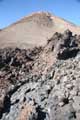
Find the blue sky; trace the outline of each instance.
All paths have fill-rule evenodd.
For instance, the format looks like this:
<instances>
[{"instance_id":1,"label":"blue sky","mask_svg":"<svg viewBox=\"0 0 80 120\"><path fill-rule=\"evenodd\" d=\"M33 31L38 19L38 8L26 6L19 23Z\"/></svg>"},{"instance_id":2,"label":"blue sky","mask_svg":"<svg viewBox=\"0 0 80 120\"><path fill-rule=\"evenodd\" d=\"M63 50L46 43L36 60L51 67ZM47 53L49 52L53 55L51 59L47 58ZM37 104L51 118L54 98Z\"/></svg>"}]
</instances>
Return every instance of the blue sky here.
<instances>
[{"instance_id":1,"label":"blue sky","mask_svg":"<svg viewBox=\"0 0 80 120\"><path fill-rule=\"evenodd\" d=\"M3 28L13 23L21 18L34 12L41 11L47 11L52 13L56 15L57 16L59 16L78 25L80 25L80 0L0 0L0 28Z\"/></svg>"}]
</instances>

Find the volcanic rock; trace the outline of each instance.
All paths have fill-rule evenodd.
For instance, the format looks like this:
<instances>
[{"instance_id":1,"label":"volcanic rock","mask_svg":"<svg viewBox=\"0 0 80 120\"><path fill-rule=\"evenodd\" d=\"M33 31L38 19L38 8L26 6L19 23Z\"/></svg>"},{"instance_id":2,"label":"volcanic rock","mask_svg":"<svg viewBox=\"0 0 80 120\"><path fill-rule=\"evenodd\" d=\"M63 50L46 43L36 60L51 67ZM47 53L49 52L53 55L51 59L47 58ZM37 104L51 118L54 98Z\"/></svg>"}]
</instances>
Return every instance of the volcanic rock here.
<instances>
[{"instance_id":1,"label":"volcanic rock","mask_svg":"<svg viewBox=\"0 0 80 120\"><path fill-rule=\"evenodd\" d=\"M56 32L51 38L47 40L47 44L43 46L26 49L16 48L6 48L0 49L0 119L3 120L57 120L79 120L79 113L80 87L80 49L79 42L78 43L79 36L78 35L74 35L70 30L66 30L65 32L61 33Z\"/></svg>"}]
</instances>

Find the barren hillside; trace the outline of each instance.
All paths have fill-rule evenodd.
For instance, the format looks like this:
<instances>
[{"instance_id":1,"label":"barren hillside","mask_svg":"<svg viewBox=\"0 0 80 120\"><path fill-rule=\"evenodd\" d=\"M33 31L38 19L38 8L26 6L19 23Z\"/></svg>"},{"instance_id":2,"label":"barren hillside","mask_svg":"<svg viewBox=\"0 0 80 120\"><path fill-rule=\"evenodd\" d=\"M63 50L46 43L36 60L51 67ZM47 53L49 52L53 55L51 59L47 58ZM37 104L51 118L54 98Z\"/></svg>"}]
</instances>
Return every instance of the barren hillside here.
<instances>
[{"instance_id":1,"label":"barren hillside","mask_svg":"<svg viewBox=\"0 0 80 120\"><path fill-rule=\"evenodd\" d=\"M48 38L52 37L53 33L57 31L59 32L63 32L65 30L69 28L72 32L77 33L79 34L80 32L80 28L71 23L68 22L60 18L50 14L51 13L41 12L37 12L39 13L35 13L29 16L25 17L19 21L2 30L0 33L0 47L13 46L17 46L23 48L27 47L29 48L35 45L44 45L46 42Z\"/></svg>"}]
</instances>

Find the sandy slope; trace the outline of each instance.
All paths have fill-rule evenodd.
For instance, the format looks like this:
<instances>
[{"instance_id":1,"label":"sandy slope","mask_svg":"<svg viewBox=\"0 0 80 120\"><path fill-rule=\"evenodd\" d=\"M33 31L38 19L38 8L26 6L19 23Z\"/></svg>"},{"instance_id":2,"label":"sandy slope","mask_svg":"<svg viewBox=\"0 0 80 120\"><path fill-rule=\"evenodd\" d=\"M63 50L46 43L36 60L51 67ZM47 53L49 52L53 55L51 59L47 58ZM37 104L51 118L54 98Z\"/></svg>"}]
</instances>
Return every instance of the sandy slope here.
<instances>
[{"instance_id":1,"label":"sandy slope","mask_svg":"<svg viewBox=\"0 0 80 120\"><path fill-rule=\"evenodd\" d=\"M68 28L69 29L75 33L80 33L80 28L71 23L69 23L69 22L59 18L59 17L54 16L49 13L43 12L37 12L39 13L35 13L29 16L25 17L19 21L2 30L1 32L0 30L0 47L13 46L23 47L22 48L28 47L28 48L33 46L36 45L44 45L46 43L47 39L51 37L52 36L54 32L59 31L57 32L62 32L66 29Z\"/></svg>"}]
</instances>

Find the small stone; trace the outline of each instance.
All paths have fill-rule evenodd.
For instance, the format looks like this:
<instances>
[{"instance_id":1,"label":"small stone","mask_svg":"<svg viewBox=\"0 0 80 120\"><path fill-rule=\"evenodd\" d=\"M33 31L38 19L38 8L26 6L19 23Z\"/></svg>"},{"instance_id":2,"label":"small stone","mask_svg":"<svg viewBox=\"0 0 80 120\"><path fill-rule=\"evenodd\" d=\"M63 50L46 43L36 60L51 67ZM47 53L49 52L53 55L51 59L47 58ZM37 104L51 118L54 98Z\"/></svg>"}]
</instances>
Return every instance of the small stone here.
<instances>
[{"instance_id":1,"label":"small stone","mask_svg":"<svg viewBox=\"0 0 80 120\"><path fill-rule=\"evenodd\" d=\"M62 106L69 103L69 99L65 97L61 97L60 99L59 97L59 102L60 100L59 105Z\"/></svg>"},{"instance_id":2,"label":"small stone","mask_svg":"<svg viewBox=\"0 0 80 120\"><path fill-rule=\"evenodd\" d=\"M73 106L76 111L79 111L80 109L80 96L74 96L73 99L74 101Z\"/></svg>"},{"instance_id":3,"label":"small stone","mask_svg":"<svg viewBox=\"0 0 80 120\"><path fill-rule=\"evenodd\" d=\"M57 85L60 84L60 79L56 80L56 83Z\"/></svg>"},{"instance_id":4,"label":"small stone","mask_svg":"<svg viewBox=\"0 0 80 120\"><path fill-rule=\"evenodd\" d=\"M67 76L65 76L62 78L62 82L67 82L68 81Z\"/></svg>"},{"instance_id":5,"label":"small stone","mask_svg":"<svg viewBox=\"0 0 80 120\"><path fill-rule=\"evenodd\" d=\"M73 85L71 84L67 84L66 87L71 90L73 89Z\"/></svg>"},{"instance_id":6,"label":"small stone","mask_svg":"<svg viewBox=\"0 0 80 120\"><path fill-rule=\"evenodd\" d=\"M60 107L64 106L64 102L60 102L59 105Z\"/></svg>"},{"instance_id":7,"label":"small stone","mask_svg":"<svg viewBox=\"0 0 80 120\"><path fill-rule=\"evenodd\" d=\"M52 89L52 87L48 85L46 87L46 91L48 95L49 95Z\"/></svg>"},{"instance_id":8,"label":"small stone","mask_svg":"<svg viewBox=\"0 0 80 120\"><path fill-rule=\"evenodd\" d=\"M49 79L52 79L54 76L55 71L52 70L49 75Z\"/></svg>"},{"instance_id":9,"label":"small stone","mask_svg":"<svg viewBox=\"0 0 80 120\"><path fill-rule=\"evenodd\" d=\"M74 90L72 90L71 92L70 90L70 95L75 96L79 95L78 94L78 91Z\"/></svg>"}]
</instances>

